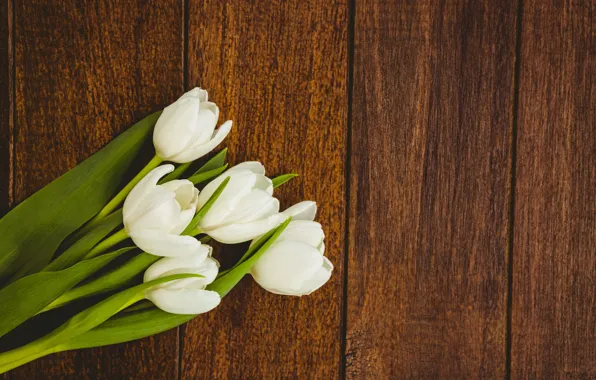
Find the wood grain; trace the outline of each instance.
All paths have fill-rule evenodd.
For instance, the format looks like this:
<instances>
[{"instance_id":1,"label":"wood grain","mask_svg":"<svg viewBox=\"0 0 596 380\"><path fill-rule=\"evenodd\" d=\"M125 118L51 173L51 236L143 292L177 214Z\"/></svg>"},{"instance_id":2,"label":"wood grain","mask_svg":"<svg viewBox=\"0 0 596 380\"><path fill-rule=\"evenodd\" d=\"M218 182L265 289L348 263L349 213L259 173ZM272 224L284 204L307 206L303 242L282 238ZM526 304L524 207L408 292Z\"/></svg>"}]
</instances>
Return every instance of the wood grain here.
<instances>
[{"instance_id":1,"label":"wood grain","mask_svg":"<svg viewBox=\"0 0 596 380\"><path fill-rule=\"evenodd\" d=\"M14 193L16 202L22 200L96 151L121 131L149 113L174 100L183 91L183 12L181 2L176 0L156 2L134 1L51 1L15 1L16 104L15 143L15 174ZM11 372L11 378L74 378L78 379L151 378L175 378L177 374L177 331L146 340L110 348L87 350L49 356Z\"/></svg>"},{"instance_id":2,"label":"wood grain","mask_svg":"<svg viewBox=\"0 0 596 380\"><path fill-rule=\"evenodd\" d=\"M516 3L512 1L399 1L391 2L367 0L356 3L352 141L350 188L346 374L347 378L482 379L505 377L508 216L510 191L511 139L515 51Z\"/></svg>"},{"instance_id":3,"label":"wood grain","mask_svg":"<svg viewBox=\"0 0 596 380\"><path fill-rule=\"evenodd\" d=\"M11 186L12 182L12 153L13 101L13 53L12 2L10 1L4 1L0 3L0 216L2 216L9 210L12 196ZM1 374L0 379L5 380L9 378L7 374Z\"/></svg>"},{"instance_id":4,"label":"wood grain","mask_svg":"<svg viewBox=\"0 0 596 380\"><path fill-rule=\"evenodd\" d=\"M596 165L596 1L567 1L549 2L524 0L521 48L518 127L517 174L515 201L512 320L512 378L587 379L596 378L596 294L593 287L596 276Z\"/></svg>"},{"instance_id":5,"label":"wood grain","mask_svg":"<svg viewBox=\"0 0 596 380\"><path fill-rule=\"evenodd\" d=\"M0 5L0 116L0 216L5 214L9 210L12 193L11 188L12 180L12 137L13 109L12 105L13 93L13 78L12 21L12 5L11 1L3 1Z\"/></svg>"},{"instance_id":6,"label":"wood grain","mask_svg":"<svg viewBox=\"0 0 596 380\"><path fill-rule=\"evenodd\" d=\"M182 378L266 379L277 378L338 378L341 364L341 325L345 207L345 167L347 140L347 46L348 8L345 0L289 1L282 2L191 0L189 4L188 74L190 87L200 85L210 91L210 97L221 107L222 119L230 118L236 122L228 142L231 162L258 159L264 163L270 174L297 171L301 176L281 188L278 194L283 208L305 199L317 200L319 204L319 220L325 229L328 256L335 265L334 275L326 286L309 297L295 298L269 294L246 277L215 311L194 320L184 328L181 370Z\"/></svg>"}]
</instances>

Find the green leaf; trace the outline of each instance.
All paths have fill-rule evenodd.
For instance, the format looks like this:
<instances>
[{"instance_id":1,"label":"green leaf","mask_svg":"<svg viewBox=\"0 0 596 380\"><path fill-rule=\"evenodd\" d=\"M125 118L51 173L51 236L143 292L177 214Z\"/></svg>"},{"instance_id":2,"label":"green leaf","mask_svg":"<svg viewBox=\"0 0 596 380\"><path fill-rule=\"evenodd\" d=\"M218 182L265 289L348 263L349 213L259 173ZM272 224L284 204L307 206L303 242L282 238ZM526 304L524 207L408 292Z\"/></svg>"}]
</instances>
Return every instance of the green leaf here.
<instances>
[{"instance_id":1,"label":"green leaf","mask_svg":"<svg viewBox=\"0 0 596 380\"><path fill-rule=\"evenodd\" d=\"M122 291L94 305L70 318L67 322L42 339L49 341L60 343L89 330L105 321L115 314L129 306L145 298L145 292L155 286L168 282L181 279L195 277L202 279L203 275L184 273L166 276L158 278Z\"/></svg>"},{"instance_id":2,"label":"green leaf","mask_svg":"<svg viewBox=\"0 0 596 380\"><path fill-rule=\"evenodd\" d=\"M142 300L129 307L122 311L122 313L126 313L137 312L143 310L151 309L155 307L153 303L151 301L147 300ZM117 315L113 317L117 317Z\"/></svg>"},{"instance_id":3,"label":"green leaf","mask_svg":"<svg viewBox=\"0 0 596 380\"><path fill-rule=\"evenodd\" d=\"M227 154L227 148L226 148L219 152L194 173L193 176L198 174L205 173L209 171L220 168L225 165L226 158Z\"/></svg>"},{"instance_id":4,"label":"green leaf","mask_svg":"<svg viewBox=\"0 0 596 380\"><path fill-rule=\"evenodd\" d=\"M217 278L214 282L207 286L207 289L218 292L222 298L249 272L251 268L257 261L277 239L286 228L291 220L290 216L285 222L275 229L273 234L265 242L261 239L256 243L261 245L253 254L248 257L242 262L223 275Z\"/></svg>"},{"instance_id":5,"label":"green leaf","mask_svg":"<svg viewBox=\"0 0 596 380\"><path fill-rule=\"evenodd\" d=\"M100 223L61 254L43 269L43 271L54 271L67 268L77 263L98 243L106 236L122 223L122 209L120 209L99 222Z\"/></svg>"},{"instance_id":6,"label":"green leaf","mask_svg":"<svg viewBox=\"0 0 596 380\"><path fill-rule=\"evenodd\" d=\"M192 163L193 162L189 162L187 163L183 163L176 167L174 171L170 173L159 181L159 185L179 178L189 167Z\"/></svg>"},{"instance_id":7,"label":"green leaf","mask_svg":"<svg viewBox=\"0 0 596 380\"><path fill-rule=\"evenodd\" d=\"M30 273L40 270L48 264L61 241L101 210L126 180L125 176L134 162L146 139L150 134L161 112L157 112L142 120L116 138L105 147L21 203L0 220L0 282L6 281L7 277L17 272Z\"/></svg>"},{"instance_id":8,"label":"green leaf","mask_svg":"<svg viewBox=\"0 0 596 380\"><path fill-rule=\"evenodd\" d=\"M79 335L84 333L105 321L120 311L133 304L145 298L145 292L149 289L163 283L180 279L194 277L204 277L196 274L175 274L156 279L120 292L75 315L62 325L50 333L37 340L19 348L0 354L0 371L6 371L22 364L51 352L56 352L61 350L60 345Z\"/></svg>"},{"instance_id":9,"label":"green leaf","mask_svg":"<svg viewBox=\"0 0 596 380\"><path fill-rule=\"evenodd\" d=\"M196 185L216 177L227 169L228 165L229 164L225 164L225 165L215 169L199 173L192 176L187 179Z\"/></svg>"},{"instance_id":10,"label":"green leaf","mask_svg":"<svg viewBox=\"0 0 596 380\"><path fill-rule=\"evenodd\" d=\"M196 317L196 315L191 315L171 314L154 307L150 309L118 314L96 327L68 341L60 346L61 351L103 346L121 343L136 340L164 332L181 325Z\"/></svg>"},{"instance_id":11,"label":"green leaf","mask_svg":"<svg viewBox=\"0 0 596 380\"><path fill-rule=\"evenodd\" d=\"M195 230L202 219L207 213L224 190L230 180L230 177L227 177L218 187L214 192L209 199L197 213L183 232L182 235L196 235Z\"/></svg>"},{"instance_id":12,"label":"green leaf","mask_svg":"<svg viewBox=\"0 0 596 380\"><path fill-rule=\"evenodd\" d=\"M8 285L0 291L0 337L35 315L59 296L119 256L132 248L125 248L109 254L103 255L93 259L83 261L67 269L53 272L40 272L22 278Z\"/></svg>"},{"instance_id":13,"label":"green leaf","mask_svg":"<svg viewBox=\"0 0 596 380\"><path fill-rule=\"evenodd\" d=\"M273 187L276 188L287 182L293 178L297 177L299 175L294 173L288 173L290 174L286 174L278 176L272 179Z\"/></svg>"},{"instance_id":14,"label":"green leaf","mask_svg":"<svg viewBox=\"0 0 596 380\"><path fill-rule=\"evenodd\" d=\"M59 346L60 351L95 347L121 343L136 340L169 330L185 323L197 315L185 315L171 314L156 308L134 311L116 315L103 323ZM222 298L231 290L250 269L265 251L273 244L290 222L288 218L283 224L269 232L251 246L249 252L254 253L244 262L224 276L216 280L208 289L217 290Z\"/></svg>"},{"instance_id":15,"label":"green leaf","mask_svg":"<svg viewBox=\"0 0 596 380\"><path fill-rule=\"evenodd\" d=\"M152 264L162 258L143 252L129 260L117 268L101 276L74 288L66 292L56 299L43 310L46 311L63 306L75 300L105 293L118 289L130 284L134 279L148 268Z\"/></svg>"}]
</instances>

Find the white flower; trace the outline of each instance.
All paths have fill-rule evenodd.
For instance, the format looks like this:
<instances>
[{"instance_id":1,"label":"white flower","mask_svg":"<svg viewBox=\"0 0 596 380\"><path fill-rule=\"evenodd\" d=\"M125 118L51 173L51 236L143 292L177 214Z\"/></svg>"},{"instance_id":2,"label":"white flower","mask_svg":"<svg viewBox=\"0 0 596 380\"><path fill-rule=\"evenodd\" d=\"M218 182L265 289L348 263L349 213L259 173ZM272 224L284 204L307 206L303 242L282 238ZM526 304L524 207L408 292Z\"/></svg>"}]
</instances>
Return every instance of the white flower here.
<instances>
[{"instance_id":1,"label":"white flower","mask_svg":"<svg viewBox=\"0 0 596 380\"><path fill-rule=\"evenodd\" d=\"M148 253L159 256L181 256L195 254L200 250L200 242L192 236L179 236L193 219L197 207L198 191L189 180L174 180L161 185L157 185L160 178L174 170L173 165L163 165L154 169L149 173L137 184L126 198L123 209L123 220L126 232L137 246Z\"/></svg>"},{"instance_id":2,"label":"white flower","mask_svg":"<svg viewBox=\"0 0 596 380\"><path fill-rule=\"evenodd\" d=\"M172 257L164 258L151 265L144 274L144 283L165 276L184 273L201 274L203 278L189 278L171 281L154 287L147 291L145 296L159 308L167 312L177 314L198 314L207 312L219 305L221 298L217 292L205 290L206 286L216 279L219 268L218 262L210 257L212 249L209 245L202 245L197 253L187 257Z\"/></svg>"},{"instance_id":3,"label":"white flower","mask_svg":"<svg viewBox=\"0 0 596 380\"><path fill-rule=\"evenodd\" d=\"M312 202L302 202L282 212L283 216L293 216L292 220L274 243L263 255L251 269L251 273L256 282L265 289L276 294L300 296L310 294L325 284L329 280L334 266L324 255L325 248L324 243L324 233L320 224L313 221L316 211L316 204Z\"/></svg>"},{"instance_id":4,"label":"white flower","mask_svg":"<svg viewBox=\"0 0 596 380\"><path fill-rule=\"evenodd\" d=\"M279 201L272 196L273 188L271 180L265 176L265 168L258 162L245 162L231 168L207 185L200 194L198 201L199 209L203 207L218 187L226 178L230 177L228 184L212 207L202 219L199 224L199 229L217 241L230 244L245 242L265 233L283 222L285 218L279 211Z\"/></svg>"},{"instance_id":5,"label":"white flower","mask_svg":"<svg viewBox=\"0 0 596 380\"><path fill-rule=\"evenodd\" d=\"M219 129L215 130L219 115L219 110L216 104L208 101L208 92L200 88L195 88L180 97L177 101L166 107L157 122L154 130L153 141L157 155L164 160L179 163L185 163L193 161L207 154L223 141L232 128L232 121L226 121Z\"/></svg>"}]
</instances>

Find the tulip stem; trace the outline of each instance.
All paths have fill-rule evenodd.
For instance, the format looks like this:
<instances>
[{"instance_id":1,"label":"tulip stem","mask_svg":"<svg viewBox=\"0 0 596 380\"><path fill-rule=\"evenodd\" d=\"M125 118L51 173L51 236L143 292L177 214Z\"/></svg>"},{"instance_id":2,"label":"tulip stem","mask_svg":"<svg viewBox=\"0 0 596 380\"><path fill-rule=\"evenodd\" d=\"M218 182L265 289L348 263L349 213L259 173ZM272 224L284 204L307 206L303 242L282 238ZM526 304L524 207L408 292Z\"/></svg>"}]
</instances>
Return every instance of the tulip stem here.
<instances>
[{"instance_id":1,"label":"tulip stem","mask_svg":"<svg viewBox=\"0 0 596 380\"><path fill-rule=\"evenodd\" d=\"M112 199L94 218L89 221L88 225L93 225L113 212L116 208L122 204L130 192L138 182L142 179L152 170L158 166L163 160L159 156L155 155L143 169L115 196Z\"/></svg>"},{"instance_id":2,"label":"tulip stem","mask_svg":"<svg viewBox=\"0 0 596 380\"><path fill-rule=\"evenodd\" d=\"M83 260L90 259L99 255L105 252L111 248L115 245L128 238L129 237L125 229L121 229L103 241L98 244L94 247L84 256Z\"/></svg>"},{"instance_id":3,"label":"tulip stem","mask_svg":"<svg viewBox=\"0 0 596 380\"><path fill-rule=\"evenodd\" d=\"M34 345L28 345L21 348L6 352L0 354L0 375L10 370L47 355L53 353L62 351L62 349L58 346L46 349L42 347L38 348Z\"/></svg>"}]
</instances>

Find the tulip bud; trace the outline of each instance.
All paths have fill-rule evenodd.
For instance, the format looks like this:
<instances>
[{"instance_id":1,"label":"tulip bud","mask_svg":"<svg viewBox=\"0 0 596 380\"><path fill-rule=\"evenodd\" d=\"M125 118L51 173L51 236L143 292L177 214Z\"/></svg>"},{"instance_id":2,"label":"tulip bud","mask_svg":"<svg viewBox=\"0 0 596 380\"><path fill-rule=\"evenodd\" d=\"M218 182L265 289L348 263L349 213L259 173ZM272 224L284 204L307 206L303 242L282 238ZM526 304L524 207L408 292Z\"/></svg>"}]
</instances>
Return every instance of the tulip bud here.
<instances>
[{"instance_id":1,"label":"tulip bud","mask_svg":"<svg viewBox=\"0 0 596 380\"><path fill-rule=\"evenodd\" d=\"M215 103L208 101L207 91L199 88L195 88L180 97L177 101L166 107L157 122L154 130L153 141L157 155L165 161L180 163L185 163L193 161L207 154L220 144L231 130L232 122L227 120L219 129L215 130L219 115L219 109Z\"/></svg>"},{"instance_id":2,"label":"tulip bud","mask_svg":"<svg viewBox=\"0 0 596 380\"><path fill-rule=\"evenodd\" d=\"M271 180L265 176L265 168L258 162L245 162L231 168L207 185L200 194L198 200L199 209L206 203L218 187L226 178L230 177L228 184L207 213L201 220L198 226L200 230L219 242L231 244L248 241L265 233L283 222L286 217L279 213L279 201L272 196L273 188Z\"/></svg>"},{"instance_id":3,"label":"tulip bud","mask_svg":"<svg viewBox=\"0 0 596 380\"><path fill-rule=\"evenodd\" d=\"M275 242L263 255L251 269L251 273L256 282L265 289L275 294L301 296L309 294L318 289L328 281L333 269L333 265L324 255L325 248L324 243L324 233L320 224L313 221L316 211L316 204L312 202L302 202L282 212L284 216L292 216L292 220Z\"/></svg>"},{"instance_id":4,"label":"tulip bud","mask_svg":"<svg viewBox=\"0 0 596 380\"><path fill-rule=\"evenodd\" d=\"M152 302L159 308L167 312L175 314L198 314L207 312L219 305L221 298L217 292L205 290L206 286L216 279L219 268L219 263L211 257L212 247L202 244L197 252L187 257L172 257L164 258L151 265L144 274L144 283L165 276L186 273L198 274L204 276L200 278L188 278L169 282L150 289L146 294L146 298Z\"/></svg>"},{"instance_id":5,"label":"tulip bud","mask_svg":"<svg viewBox=\"0 0 596 380\"><path fill-rule=\"evenodd\" d=\"M174 170L173 165L163 165L154 169L137 184L126 198L123 209L123 221L126 232L137 246L146 252L158 256L183 256L197 253L200 248L200 242L192 236L179 236L193 219L197 207L198 191L189 180L174 180L161 185L157 185L160 178Z\"/></svg>"}]
</instances>

